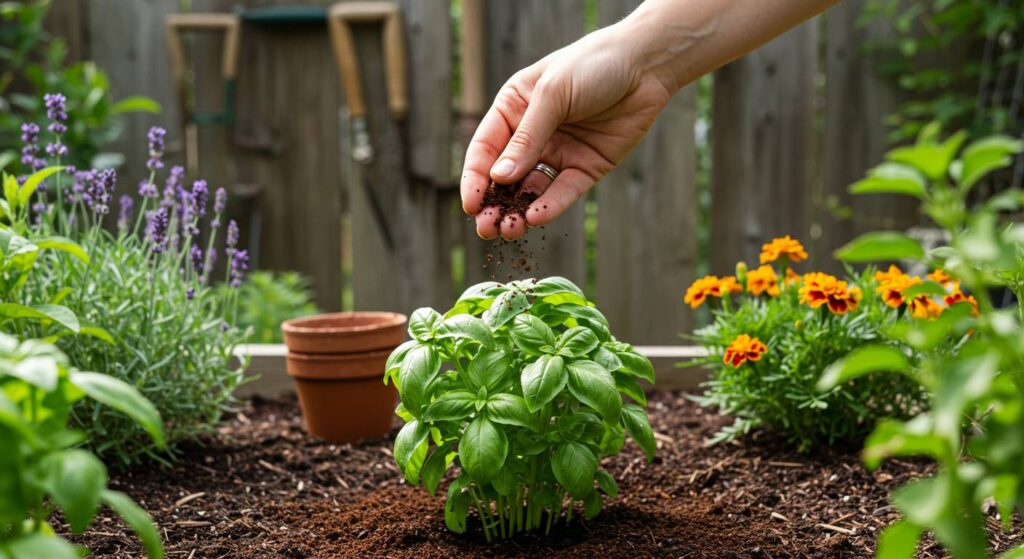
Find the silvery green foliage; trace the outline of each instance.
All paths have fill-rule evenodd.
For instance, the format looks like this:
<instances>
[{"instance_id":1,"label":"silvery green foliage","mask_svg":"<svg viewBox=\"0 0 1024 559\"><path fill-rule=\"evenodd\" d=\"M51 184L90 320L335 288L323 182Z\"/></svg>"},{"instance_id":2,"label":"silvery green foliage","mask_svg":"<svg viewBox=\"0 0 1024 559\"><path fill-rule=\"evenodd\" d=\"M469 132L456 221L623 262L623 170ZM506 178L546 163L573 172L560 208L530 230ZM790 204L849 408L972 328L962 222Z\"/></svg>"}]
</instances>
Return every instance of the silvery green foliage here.
<instances>
[{"instance_id":1,"label":"silvery green foliage","mask_svg":"<svg viewBox=\"0 0 1024 559\"><path fill-rule=\"evenodd\" d=\"M470 287L444 316L427 307L413 312L408 329L413 339L397 348L386 364L385 382L394 381L402 400L395 412L407 422L396 438L394 456L408 483L421 484L434 493L449 468L458 468L458 475L448 488L444 522L454 532L464 533L470 508L476 508L487 538L513 536L516 532L544 527L546 532L564 515L569 521L578 502L588 518L601 512L603 495L617 495L614 477L598 466L601 458L619 453L628 435L653 459L656 443L645 411L646 399L639 380L654 381L653 365L629 345L613 339L605 317L587 301L581 290L565 278L552 277L541 280L523 280L505 284L490 282Z\"/></svg>"}]
</instances>

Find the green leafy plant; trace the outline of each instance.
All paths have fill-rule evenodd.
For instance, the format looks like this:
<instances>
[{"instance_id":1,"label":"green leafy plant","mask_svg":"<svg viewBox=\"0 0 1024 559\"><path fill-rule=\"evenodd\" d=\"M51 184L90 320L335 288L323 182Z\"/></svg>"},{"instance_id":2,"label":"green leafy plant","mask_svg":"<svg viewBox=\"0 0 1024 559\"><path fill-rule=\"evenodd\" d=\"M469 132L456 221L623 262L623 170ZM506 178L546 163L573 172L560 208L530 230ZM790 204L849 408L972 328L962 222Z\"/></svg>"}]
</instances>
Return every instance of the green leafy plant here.
<instances>
[{"instance_id":1,"label":"green leafy plant","mask_svg":"<svg viewBox=\"0 0 1024 559\"><path fill-rule=\"evenodd\" d=\"M123 130L123 115L137 112L158 113L161 106L150 98L134 96L115 101L110 94L110 86L107 76L92 62L66 64L67 46L62 39L49 36L43 28L43 22L50 8L51 0L28 0L15 2L0 2L0 169L18 160L15 150L21 133L20 126L23 122L41 122L47 110L41 99L44 92L59 92L66 95L70 124L63 141L70 148L67 162L81 168L118 166L124 160L121 155L102 151L104 147L118 138ZM23 162L19 171L26 174L36 169Z\"/></svg>"},{"instance_id":2,"label":"green leafy plant","mask_svg":"<svg viewBox=\"0 0 1024 559\"><path fill-rule=\"evenodd\" d=\"M139 535L150 558L164 557L160 537L149 516L124 494L107 488L107 469L92 453L77 447L85 438L85 434L67 428L72 406L86 397L114 410L140 425L156 445L164 444L161 418L155 408L132 387L107 375L80 371L69 367L67 358L52 344L31 340L20 343L6 334L0 334L0 447L3 451L0 455L0 559L76 559L82 555L77 548L55 534L48 521L59 508L73 532L80 533L89 526L102 503L111 508Z\"/></svg>"},{"instance_id":3,"label":"green leafy plant","mask_svg":"<svg viewBox=\"0 0 1024 559\"><path fill-rule=\"evenodd\" d=\"M967 201L973 187L988 174L1010 165L1014 156L1024 152L1024 143L1005 136L986 137L964 146L966 133L959 133L942 141L937 124L924 128L915 144L890 151L885 162L851 190L855 192L887 192L909 194L921 200L925 214L950 234L950 244L926 253L917 243L898 233L870 234L857 239L837 254L849 261L866 261L897 256L939 264L957 281L958 301L934 320L899 325L886 332L895 342L866 346L832 365L821 380L822 389L832 389L874 372L887 371L913 376L927 388L932 410L905 421L888 420L881 423L867 441L863 459L871 469L892 456L926 456L939 463L936 475L911 482L893 493L893 502L904 518L881 533L877 555L886 558L912 558L922 532L930 530L955 558L975 558L988 556L982 503L992 498L1008 530L1015 510L1024 505L1024 370L1024 317L1020 302L1024 296L1024 226L1001 220L1002 212L1022 210L1024 192L1009 190L971 209ZM950 336L963 340L957 355L912 361L901 346L928 353ZM1008 308L996 308L990 298L990 288L1008 287L1017 297ZM1002 557L1022 557L1024 546L1009 551Z\"/></svg>"},{"instance_id":4,"label":"green leafy plant","mask_svg":"<svg viewBox=\"0 0 1024 559\"><path fill-rule=\"evenodd\" d=\"M464 533L470 508L475 507L487 539L512 537L516 532L544 528L546 534L563 515L570 521L577 501L588 518L600 513L603 494L615 497L618 490L614 478L599 466L600 458L620 452L627 434L653 459L655 439L645 411L646 398L638 380L655 381L652 364L629 345L613 339L604 316L587 301L579 288L564 278L552 277L540 280L523 280L507 284L483 283L469 288L444 316L429 308L419 309L410 317L409 332L413 339L397 348L387 361L385 379L396 383L402 400L395 412L407 422L396 438L394 456L407 481L435 492L449 467L458 466L460 473L448 487L444 518L449 530ZM624 403L623 394L636 403Z\"/></svg>"},{"instance_id":5,"label":"green leafy plant","mask_svg":"<svg viewBox=\"0 0 1024 559\"><path fill-rule=\"evenodd\" d=\"M282 343L281 323L288 319L316 314L320 312L313 302L309 279L296 272L275 273L268 271L255 271L247 277L240 287L234 288L227 284L222 284L218 289L220 297L225 301L237 300L236 315L233 322L238 328L251 330L252 334L250 341L254 343ZM231 289L237 289L237 297L232 293Z\"/></svg>"}]
</instances>

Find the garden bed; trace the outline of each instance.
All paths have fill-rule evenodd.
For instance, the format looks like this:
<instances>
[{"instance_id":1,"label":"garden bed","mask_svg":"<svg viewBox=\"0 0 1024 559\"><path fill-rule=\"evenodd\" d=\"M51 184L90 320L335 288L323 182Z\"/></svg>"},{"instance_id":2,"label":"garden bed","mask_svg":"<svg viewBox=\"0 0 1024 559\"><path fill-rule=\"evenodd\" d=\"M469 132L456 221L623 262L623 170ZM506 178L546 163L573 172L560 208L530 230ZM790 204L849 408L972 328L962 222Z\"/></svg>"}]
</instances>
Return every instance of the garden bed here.
<instances>
[{"instance_id":1,"label":"garden bed","mask_svg":"<svg viewBox=\"0 0 1024 559\"><path fill-rule=\"evenodd\" d=\"M111 486L127 492L155 516L171 558L203 558L468 557L522 556L567 557L870 557L878 531L898 517L887 501L890 489L927 471L928 465L893 459L877 472L866 472L853 450L810 456L795 454L775 435L755 435L738 444L704 448L701 442L728 420L703 410L678 392L654 395L650 406L652 425L658 434L658 457L649 465L633 445L604 465L620 480L620 496L607 501L604 513L592 521L574 519L570 527L559 526L550 538L527 535L508 542L487 544L474 518L468 535L454 535L445 529L442 516L443 496L431 497L422 489L407 487L393 462L390 439L369 440L357 446L327 444L304 435L295 399L253 400L203 445L189 446L172 468L149 465L114 476ZM85 535L74 539L92 549L95 557L140 556L137 539L118 521L105 512ZM927 544L921 556L940 556L942 551ZM998 534L992 540L1004 551L1010 539Z\"/></svg>"}]
</instances>

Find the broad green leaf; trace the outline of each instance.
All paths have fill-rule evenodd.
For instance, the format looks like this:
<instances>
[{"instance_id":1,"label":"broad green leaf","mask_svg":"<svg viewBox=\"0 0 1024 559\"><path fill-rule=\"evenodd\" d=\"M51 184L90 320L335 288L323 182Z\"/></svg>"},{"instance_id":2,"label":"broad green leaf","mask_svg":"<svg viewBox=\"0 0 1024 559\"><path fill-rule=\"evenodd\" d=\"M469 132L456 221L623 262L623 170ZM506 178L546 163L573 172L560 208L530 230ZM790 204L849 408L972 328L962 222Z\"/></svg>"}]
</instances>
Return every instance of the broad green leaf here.
<instances>
[{"instance_id":1,"label":"broad green leaf","mask_svg":"<svg viewBox=\"0 0 1024 559\"><path fill-rule=\"evenodd\" d=\"M653 433L645 410L635 405L629 404L622 407L622 418L626 431L629 435L645 453L649 462L652 460L655 454L656 447Z\"/></svg>"},{"instance_id":2,"label":"broad green leaf","mask_svg":"<svg viewBox=\"0 0 1024 559\"><path fill-rule=\"evenodd\" d=\"M475 340L485 347L489 347L493 345L493 336L490 330L484 322L479 318L466 314L460 314L443 320L436 330L436 336L442 338L454 338Z\"/></svg>"},{"instance_id":3,"label":"broad green leaf","mask_svg":"<svg viewBox=\"0 0 1024 559\"><path fill-rule=\"evenodd\" d=\"M1024 150L1024 144L1019 140L1006 136L1001 135L983 138L972 143L965 148L960 160L962 164L959 179L962 189L967 190L974 186L977 182L993 171L1007 167L1012 164L1012 156Z\"/></svg>"},{"instance_id":4,"label":"broad green leaf","mask_svg":"<svg viewBox=\"0 0 1024 559\"><path fill-rule=\"evenodd\" d=\"M569 372L568 385L570 392L579 400L597 411L608 423L614 423L618 421L622 407L622 400L617 389L614 379L611 374L595 362L587 360L569 362L566 366Z\"/></svg>"},{"instance_id":5,"label":"broad green leaf","mask_svg":"<svg viewBox=\"0 0 1024 559\"><path fill-rule=\"evenodd\" d=\"M922 177L912 168L896 163L887 163L878 166L870 172L869 176L851 185L850 192L854 194L863 194L886 193L909 195L920 199L925 197L925 183Z\"/></svg>"},{"instance_id":6,"label":"broad green leaf","mask_svg":"<svg viewBox=\"0 0 1024 559\"><path fill-rule=\"evenodd\" d=\"M962 355L954 359L944 359L937 372L942 380L939 384L934 397L933 412L936 432L950 440L954 440L962 429L963 416L968 406L985 396L997 374L999 363L999 354L990 352L977 356L966 357Z\"/></svg>"},{"instance_id":7,"label":"broad green leaf","mask_svg":"<svg viewBox=\"0 0 1024 559\"><path fill-rule=\"evenodd\" d=\"M0 318L8 318L12 319L27 318L42 320L51 320L58 323L76 333L81 329L76 315L69 309L61 305L40 304L29 307L15 303L0 303Z\"/></svg>"},{"instance_id":8,"label":"broad green leaf","mask_svg":"<svg viewBox=\"0 0 1024 559\"><path fill-rule=\"evenodd\" d=\"M486 405L487 417L494 422L509 425L524 427L535 430L538 428L538 418L532 415L524 399L516 395L505 393L499 393L491 396Z\"/></svg>"},{"instance_id":9,"label":"broad green leaf","mask_svg":"<svg viewBox=\"0 0 1024 559\"><path fill-rule=\"evenodd\" d=\"M557 276L553 276L542 279L530 288L530 292L537 297L544 297L559 293L571 293L584 298L586 297L580 288L566 278Z\"/></svg>"},{"instance_id":10,"label":"broad green leaf","mask_svg":"<svg viewBox=\"0 0 1024 559\"><path fill-rule=\"evenodd\" d=\"M59 536L39 533L33 533L19 536L0 545L0 553L5 552L12 559L80 559L80 555L74 546Z\"/></svg>"},{"instance_id":11,"label":"broad green leaf","mask_svg":"<svg viewBox=\"0 0 1024 559\"><path fill-rule=\"evenodd\" d=\"M556 342L556 338L552 329L540 318L531 314L524 313L515 317L509 330L513 342L523 351L531 355L540 355L544 352L542 348L553 348Z\"/></svg>"},{"instance_id":12,"label":"broad green leaf","mask_svg":"<svg viewBox=\"0 0 1024 559\"><path fill-rule=\"evenodd\" d=\"M599 515L603 506L603 501L599 493L593 490L583 499L584 505L584 516L588 519L592 519Z\"/></svg>"},{"instance_id":13,"label":"broad green leaf","mask_svg":"<svg viewBox=\"0 0 1024 559\"><path fill-rule=\"evenodd\" d=\"M593 307L574 304L567 304L556 307L559 311L564 312L575 318L579 321L583 321L583 325L589 327L597 335L601 342L608 342L612 339L607 320L602 313Z\"/></svg>"},{"instance_id":14,"label":"broad green leaf","mask_svg":"<svg viewBox=\"0 0 1024 559\"><path fill-rule=\"evenodd\" d=\"M592 492L598 465L598 459L588 447L580 443L572 441L564 441L557 448L552 458L551 467L556 479L569 493L574 499L582 499Z\"/></svg>"},{"instance_id":15,"label":"broad green leaf","mask_svg":"<svg viewBox=\"0 0 1024 559\"><path fill-rule=\"evenodd\" d=\"M531 411L535 411L553 400L562 390L566 384L568 376L563 360L560 356L543 355L535 361L524 368L521 379L524 398Z\"/></svg>"},{"instance_id":16,"label":"broad green leaf","mask_svg":"<svg viewBox=\"0 0 1024 559\"><path fill-rule=\"evenodd\" d=\"M598 347L592 356L592 359L609 371L617 371L623 368L624 365L620 358L612 351L602 345Z\"/></svg>"},{"instance_id":17,"label":"broad green leaf","mask_svg":"<svg viewBox=\"0 0 1024 559\"><path fill-rule=\"evenodd\" d=\"M396 373L400 369L402 361L409 352L420 344L417 340L409 340L398 346L389 356L386 362L385 366L384 383L387 384L392 375Z\"/></svg>"},{"instance_id":18,"label":"broad green leaf","mask_svg":"<svg viewBox=\"0 0 1024 559\"><path fill-rule=\"evenodd\" d=\"M399 373L399 390L402 401L409 412L418 417L429 402L429 394L430 386L440 371L441 365L441 359L437 352L430 346L418 346L409 351L402 362Z\"/></svg>"},{"instance_id":19,"label":"broad green leaf","mask_svg":"<svg viewBox=\"0 0 1024 559\"><path fill-rule=\"evenodd\" d=\"M448 529L457 534L463 534L466 530L466 521L471 501L471 497L464 489L464 485L460 479L452 483L448 488L444 511L445 524Z\"/></svg>"},{"instance_id":20,"label":"broad green leaf","mask_svg":"<svg viewBox=\"0 0 1024 559\"><path fill-rule=\"evenodd\" d=\"M624 394L632 399L642 406L647 406L647 400L646 395L642 387L636 379L620 372L617 372L613 374L618 391Z\"/></svg>"},{"instance_id":21,"label":"broad green leaf","mask_svg":"<svg viewBox=\"0 0 1024 559\"><path fill-rule=\"evenodd\" d=\"M0 152L0 171L4 170L11 163L17 160L18 158L17 152L13 150L8 150L6 151Z\"/></svg>"},{"instance_id":22,"label":"broad green leaf","mask_svg":"<svg viewBox=\"0 0 1024 559\"><path fill-rule=\"evenodd\" d=\"M895 523L885 528L879 537L877 550L875 555L876 559L913 559L922 530L920 526L904 520Z\"/></svg>"},{"instance_id":23,"label":"broad green leaf","mask_svg":"<svg viewBox=\"0 0 1024 559\"><path fill-rule=\"evenodd\" d=\"M49 237L34 239L33 243L41 249L48 249L60 251L71 255L85 264L89 264L89 257L84 249L79 245L73 241L67 238L58 236Z\"/></svg>"},{"instance_id":24,"label":"broad green leaf","mask_svg":"<svg viewBox=\"0 0 1024 559\"><path fill-rule=\"evenodd\" d=\"M560 337L557 344L556 349L565 349L569 351L573 357L578 357L585 356L596 348L600 343L598 338L589 328L583 327L576 327L566 330Z\"/></svg>"},{"instance_id":25,"label":"broad green leaf","mask_svg":"<svg viewBox=\"0 0 1024 559\"><path fill-rule=\"evenodd\" d=\"M483 313L482 317L484 321L492 330L496 330L511 321L518 315L528 310L531 305L530 301L520 290L510 290L502 293L496 297L489 308Z\"/></svg>"},{"instance_id":26,"label":"broad green leaf","mask_svg":"<svg viewBox=\"0 0 1024 559\"><path fill-rule=\"evenodd\" d=\"M433 451L425 462L421 472L421 476L423 481L424 486L432 496L436 494L436 491L441 481L448 466L448 462L446 458L448 451L448 447L438 447Z\"/></svg>"},{"instance_id":27,"label":"broad green leaf","mask_svg":"<svg viewBox=\"0 0 1024 559\"><path fill-rule=\"evenodd\" d=\"M6 368L0 374L0 379L5 374L17 378L46 392L51 392L56 389L59 377L59 365L51 356L29 356Z\"/></svg>"},{"instance_id":28,"label":"broad green leaf","mask_svg":"<svg viewBox=\"0 0 1024 559\"><path fill-rule=\"evenodd\" d=\"M439 327L443 320L442 316L431 308L423 307L414 311L410 317L408 329L409 333L413 338L422 342L430 340L434 335L435 330Z\"/></svg>"},{"instance_id":29,"label":"broad green leaf","mask_svg":"<svg viewBox=\"0 0 1024 559\"><path fill-rule=\"evenodd\" d=\"M164 550L159 533L150 516L129 497L123 493L110 490L103 490L101 496L102 502L116 512L124 521L139 537L149 559L164 559Z\"/></svg>"},{"instance_id":30,"label":"broad green leaf","mask_svg":"<svg viewBox=\"0 0 1024 559\"><path fill-rule=\"evenodd\" d=\"M505 433L485 417L479 416L470 423L463 433L459 443L458 453L461 465L474 480L481 483L486 483L496 476L504 465L508 451L508 441Z\"/></svg>"},{"instance_id":31,"label":"broad green leaf","mask_svg":"<svg viewBox=\"0 0 1024 559\"><path fill-rule=\"evenodd\" d=\"M466 370L467 375L471 385L476 389L484 387L489 394L504 386L508 381L510 364L507 354L501 349L484 349L480 350L470 362Z\"/></svg>"},{"instance_id":32,"label":"broad green leaf","mask_svg":"<svg viewBox=\"0 0 1024 559\"><path fill-rule=\"evenodd\" d=\"M839 249L835 253L836 258L849 262L863 262L908 259L922 259L925 254L923 249L917 241L902 233L885 231L864 234Z\"/></svg>"},{"instance_id":33,"label":"broad green leaf","mask_svg":"<svg viewBox=\"0 0 1024 559\"><path fill-rule=\"evenodd\" d=\"M1005 553L1000 555L998 559L1024 559L1024 545L1023 545L1012 548Z\"/></svg>"},{"instance_id":34,"label":"broad green leaf","mask_svg":"<svg viewBox=\"0 0 1024 559\"><path fill-rule=\"evenodd\" d=\"M509 496L515 491L517 479L515 473L508 463L507 463L491 481L491 484L498 493L503 496Z\"/></svg>"},{"instance_id":35,"label":"broad green leaf","mask_svg":"<svg viewBox=\"0 0 1024 559\"><path fill-rule=\"evenodd\" d=\"M41 485L63 511L74 533L80 533L88 527L96 513L100 504L101 492L106 488L107 472L103 464L93 455L85 450L71 449L47 455L39 465Z\"/></svg>"},{"instance_id":36,"label":"broad green leaf","mask_svg":"<svg viewBox=\"0 0 1024 559\"><path fill-rule=\"evenodd\" d=\"M615 353L622 363L621 371L647 381L653 385L655 382L655 374L653 366L649 359L642 355L631 351Z\"/></svg>"},{"instance_id":37,"label":"broad green leaf","mask_svg":"<svg viewBox=\"0 0 1024 559\"><path fill-rule=\"evenodd\" d=\"M463 390L458 390L445 393L429 404L422 414L422 420L432 422L439 421L460 420L469 416L475 410L476 394Z\"/></svg>"},{"instance_id":38,"label":"broad green leaf","mask_svg":"<svg viewBox=\"0 0 1024 559\"><path fill-rule=\"evenodd\" d=\"M599 469L597 472L596 477L598 484L602 491L611 498L616 498L618 494L618 486L613 476L607 471L603 469Z\"/></svg>"},{"instance_id":39,"label":"broad green leaf","mask_svg":"<svg viewBox=\"0 0 1024 559\"><path fill-rule=\"evenodd\" d=\"M922 141L914 145L893 149L886 155L889 160L909 165L922 172L925 176L934 181L942 179L945 175L955 155L966 138L966 134L962 131L947 139L944 144L937 144L930 141Z\"/></svg>"},{"instance_id":40,"label":"broad green leaf","mask_svg":"<svg viewBox=\"0 0 1024 559\"><path fill-rule=\"evenodd\" d=\"M142 112L154 114L159 114L161 111L161 105L156 101L150 98L143 96L129 96L114 103L111 107L111 111L115 114L119 114L133 112Z\"/></svg>"},{"instance_id":41,"label":"broad green leaf","mask_svg":"<svg viewBox=\"0 0 1024 559\"><path fill-rule=\"evenodd\" d=\"M884 459L893 456L928 456L939 460L952 455L957 449L950 448L946 441L933 433L931 416L922 414L905 423L888 419L881 420L870 436L866 439L863 454L864 463L868 469L876 469Z\"/></svg>"},{"instance_id":42,"label":"broad green leaf","mask_svg":"<svg viewBox=\"0 0 1024 559\"><path fill-rule=\"evenodd\" d=\"M46 179L55 174L64 170L63 166L52 166L40 170L27 177L18 192L18 202L19 206L27 206L32 196L38 188Z\"/></svg>"},{"instance_id":43,"label":"broad green leaf","mask_svg":"<svg viewBox=\"0 0 1024 559\"><path fill-rule=\"evenodd\" d=\"M907 521L920 525L934 525L941 517L947 513L949 485L948 480L943 477L933 477L914 480L895 490L892 495L893 503L905 517Z\"/></svg>"},{"instance_id":44,"label":"broad green leaf","mask_svg":"<svg viewBox=\"0 0 1024 559\"><path fill-rule=\"evenodd\" d=\"M487 299L496 297L508 289L498 282L489 281L476 284L468 288L459 296L458 301L478 299Z\"/></svg>"},{"instance_id":45,"label":"broad green leaf","mask_svg":"<svg viewBox=\"0 0 1024 559\"><path fill-rule=\"evenodd\" d=\"M396 463L404 473L418 448L422 445L427 443L430 430L430 426L426 423L414 419L403 426L396 437L393 452Z\"/></svg>"},{"instance_id":46,"label":"broad green leaf","mask_svg":"<svg viewBox=\"0 0 1024 559\"><path fill-rule=\"evenodd\" d=\"M159 448L163 448L165 443L162 420L158 411L136 388L114 377L100 373L72 371L70 375L71 383L78 387L91 398L128 416L138 423L152 438Z\"/></svg>"},{"instance_id":47,"label":"broad green leaf","mask_svg":"<svg viewBox=\"0 0 1024 559\"><path fill-rule=\"evenodd\" d=\"M827 368L817 384L818 389L822 391L870 373L882 371L900 372L904 373L910 371L910 364L905 354L895 347L878 344L860 346L845 357L834 363Z\"/></svg>"},{"instance_id":48,"label":"broad green leaf","mask_svg":"<svg viewBox=\"0 0 1024 559\"><path fill-rule=\"evenodd\" d=\"M19 185L16 177L11 175L3 174L3 188L5 201L9 202L7 212L9 214L16 211L19 204L18 199L18 193Z\"/></svg>"},{"instance_id":49,"label":"broad green leaf","mask_svg":"<svg viewBox=\"0 0 1024 559\"><path fill-rule=\"evenodd\" d=\"M948 294L942 286L936 282L931 280L927 280L919 284L910 287L903 291L902 295L904 299L911 299L919 295L925 295L943 297Z\"/></svg>"}]
</instances>

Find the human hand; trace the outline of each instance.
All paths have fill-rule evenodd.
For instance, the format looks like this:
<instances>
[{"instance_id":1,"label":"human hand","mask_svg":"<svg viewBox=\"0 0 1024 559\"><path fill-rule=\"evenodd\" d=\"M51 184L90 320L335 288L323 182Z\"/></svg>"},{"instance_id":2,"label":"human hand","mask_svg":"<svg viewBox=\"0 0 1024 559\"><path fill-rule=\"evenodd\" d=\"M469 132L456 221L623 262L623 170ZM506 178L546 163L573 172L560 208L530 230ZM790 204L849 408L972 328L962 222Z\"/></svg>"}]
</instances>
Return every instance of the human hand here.
<instances>
[{"instance_id":1,"label":"human hand","mask_svg":"<svg viewBox=\"0 0 1024 559\"><path fill-rule=\"evenodd\" d=\"M477 234L483 238L515 239L525 235L528 226L540 226L558 217L597 182L621 162L649 130L658 114L667 104L674 90L646 62L625 30L613 26L591 34L518 72L499 91L491 108L482 120L468 147L460 186L464 211L476 216ZM499 224L497 208L483 208L484 194L492 179L499 185L511 185L523 179L523 187L540 195L531 205L523 219L508 215ZM560 171L553 183L544 173L530 172L539 160Z\"/></svg>"}]
</instances>

